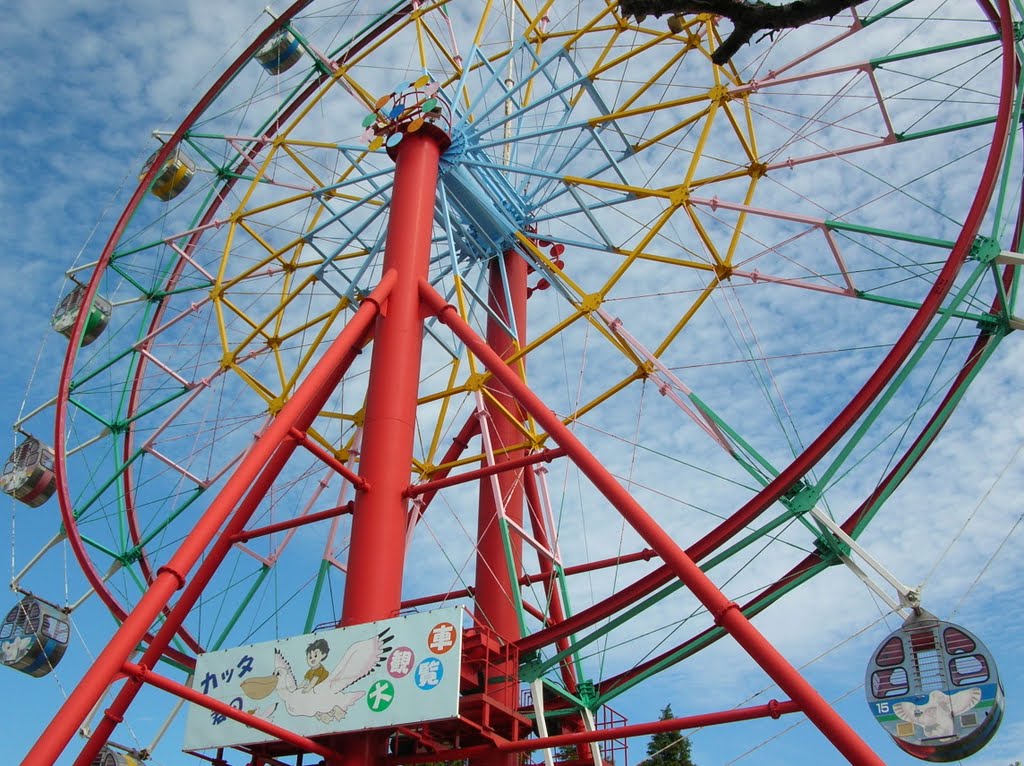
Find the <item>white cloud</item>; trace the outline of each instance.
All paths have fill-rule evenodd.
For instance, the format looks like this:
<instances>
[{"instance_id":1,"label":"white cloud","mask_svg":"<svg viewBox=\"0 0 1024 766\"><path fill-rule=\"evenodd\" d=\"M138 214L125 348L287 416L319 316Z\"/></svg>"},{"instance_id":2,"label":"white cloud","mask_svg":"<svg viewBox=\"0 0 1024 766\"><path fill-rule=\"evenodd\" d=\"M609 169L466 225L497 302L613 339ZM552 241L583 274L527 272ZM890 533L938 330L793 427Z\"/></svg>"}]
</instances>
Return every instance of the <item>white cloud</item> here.
<instances>
[{"instance_id":1,"label":"white cloud","mask_svg":"<svg viewBox=\"0 0 1024 766\"><path fill-rule=\"evenodd\" d=\"M0 310L10 321L11 362L0 375L13 421L53 302L72 259L94 260L154 143L148 132L173 127L207 82L246 44L240 37L260 11L253 3L189 3L181 8L152 3L114 10L89 3L23 5L13 10L9 76L0 86L3 164L10 180L0 190L0 217L7 221L0 264ZM665 364L772 463L781 467L825 425L860 385L910 313L788 286L752 285L738 278L715 294L663 356ZM863 536L862 541L910 584L922 579L953 536L959 539L929 580L926 605L946 615L970 592L957 615L1009 661L1007 678L1018 677L1011 610L990 606L1015 596L1020 573L1010 540L976 585L972 581L1014 522L1021 475L1016 461L978 505L1020 443L1022 429L1005 402L1021 361L1011 337L956 414L942 438ZM750 497L756 483L650 383L638 384L579 418L573 429L682 545L689 545ZM977 175L976 134L940 143L938 150L967 157L893 195L890 187L945 164L923 142L768 174L752 205L949 238ZM171 419L172 402L138 421L138 441L170 422L158 442L160 452L201 477L213 475L248 443L266 404L232 373L221 377L184 413ZM850 574L837 567L755 620L796 664L803 664L877 619L877 606ZM738 704L768 683L728 639L612 704L637 721L652 719L667 701L678 715ZM581 322L529 355L528 378L562 416L593 399L636 368L597 329ZM814 90L836 81L826 77L754 99L761 152L784 143L792 155L848 146L856 134L880 127L876 112L856 110L868 91L862 82L836 126L815 123L830 99ZM440 496L406 562L410 596L439 592L470 579L476 491L465 487ZM657 347L710 276L653 261L635 266L614 286L604 307L650 348ZM646 545L563 460L549 475L566 564L632 552ZM277 359L290 371L319 326L293 336L276 358L260 340L242 341L274 308L288 283L279 270L233 287L224 325L231 343L261 354L242 365L275 395L280 389ZM245 639L295 631L307 608L292 596L308 588L319 560L326 523L297 534L274 573L277 589L261 591L238 626ZM768 217L749 217L735 257L776 276L799 277L836 268L822 236L787 241L799 228ZM603 665L586 663L595 679L624 669L708 623L701 613L661 644L670 626L696 608L691 597L679 593L612 635ZM851 233L836 237L851 269L862 272L890 259L906 270L855 274L859 286L877 288L891 298L921 299L921 282L897 280L942 251ZM160 335L153 354L189 381L204 378L220 365L219 327L207 308ZM801 558L814 541L795 524L763 556L737 557L710 573L734 599L755 592ZM230 86L204 130L252 134L287 90L250 67ZM970 321L945 333L963 336L941 360L940 343L878 423L891 455L904 418L932 381L946 382L975 331ZM697 129L678 133L620 165L629 181L660 188L681 182L698 140ZM522 141L516 160L560 173L617 177L595 144L577 156L570 149L594 134ZM614 203L594 212L622 249L636 246L666 205L581 186L581 198ZM146 524L159 524L193 484L149 454L133 469ZM856 687L867 654L887 628L881 624L807 670L830 699ZM363 109L336 87L292 136L355 143ZM251 229L274 249L326 218L325 208L298 202L251 217ZM166 206L148 199L128 231L140 245L184 230L210 175L202 173L164 221L145 220ZM856 469L822 501L843 519L885 470L888 458L858 447ZM753 734L703 731L693 739L698 763L725 763L791 721L745 729ZM363 81L376 95L418 68L412 35L403 35L385 54L370 55ZM320 477L293 465L257 517L277 521L305 507ZM710 249L680 211L645 253L710 263ZM562 192L541 234L587 243L603 236L556 181L546 193ZM565 271L589 292L607 283L623 256L570 246ZM102 343L82 353L82 369L99 369L110 349L126 349L142 331L140 303L120 310ZM159 265L174 256L157 246L125 260L125 275L104 285L116 301L140 295L127 278L159 286ZM634 563L611 579L605 572L570 579L571 602L578 611L654 566ZM756 753L784 763L798 747L827 763L835 752L806 724ZM629 62L622 84L599 78L595 91L613 104L653 73L668 49L663 43L647 57ZM17 510L17 562L55 528L55 507ZM607 129L600 137L617 157L631 141L675 124L682 109L623 120L628 140ZM108 445L85 450L71 462L84 473L75 494L84 499L108 478L115 454ZM116 380L98 379L79 389L78 398L104 415L123 413L125 361ZM668 74L640 103L663 100L705 88L706 68L689 57L675 80ZM706 145L698 178L746 165L730 128ZM530 331L543 332L571 311L552 288L530 298ZM29 404L51 396L65 341L48 339ZM325 50L360 28L363 16L332 28L328 16L307 18L300 26ZM117 492L105 489L89 524L105 541L121 537ZM701 207L696 214L721 254L726 252L737 213ZM284 326L293 328L333 303L335 295L319 285L289 307ZM205 637L216 635L238 590L211 597L193 626ZM839 707L891 762L895 762L856 693ZM266 254L254 236L237 228L228 273L237 273ZM222 209L226 216L296 191L261 185L245 203L243 182ZM358 409L366 387L367 352L335 402L349 414ZM303 163L325 179L347 167L335 150L302 148ZM93 603L75 621L95 651L112 629ZM927 28L899 41L880 23L870 38L876 53L933 41ZM279 151L270 172L277 182L311 183L305 168ZM742 204L749 182L746 178L703 185L699 193ZM150 363L143 400L154 404L179 384ZM209 235L194 257L209 271L217 267L227 227ZM372 242L382 231L367 205L342 220ZM192 523L188 513L157 540L155 556L165 557ZM522 131L558 117L562 101L525 114ZM447 351L428 339L425 370L443 370ZM340 446L352 429L323 419L317 425ZM440 453L469 411L464 401L449 418ZM80 415L71 434L78 442L96 433L96 422ZM1021 738L1019 722L1009 717L994 749ZM60 669L66 688L82 669L77 650ZM219 162L232 154L223 141L196 139ZM198 290L169 300L169 317L204 295ZM461 41L472 28L461 3L451 13ZM17 692L47 697L40 721L56 700L18 677ZM600 108L587 94L568 117L595 116ZM331 616L345 578L332 575L333 601L317 619ZM954 103L941 114L947 121L981 105ZM800 47L805 30L785 37L777 54ZM443 371L424 384L421 394L447 385ZM592 62L599 46L572 52L578 62ZM62 577L55 571L45 584L59 600ZM201 284L200 271L188 266L182 284ZM323 231L323 242L336 245L347 232ZM70 599L83 588L70 566ZM152 722L133 717L143 742ZM449 65L430 52L431 67L443 73ZM251 546L269 554L281 537ZM365 164L388 169L391 160L375 156ZM553 87L537 77L535 100ZM918 22L902 20L890 25L907 33ZM437 402L423 409L427 420L440 416ZM425 446L433 434L428 421L419 432ZM921 85L922 96L933 97L940 85ZM847 45L822 55L831 65ZM56 571L63 566L59 550L48 559ZM134 589L129 577L117 577L117 588ZM567 60L558 63L558 77L569 77ZM372 286L376 264L359 282ZM794 141L788 129L810 124ZM344 550L347 521L336 539Z\"/></svg>"}]
</instances>

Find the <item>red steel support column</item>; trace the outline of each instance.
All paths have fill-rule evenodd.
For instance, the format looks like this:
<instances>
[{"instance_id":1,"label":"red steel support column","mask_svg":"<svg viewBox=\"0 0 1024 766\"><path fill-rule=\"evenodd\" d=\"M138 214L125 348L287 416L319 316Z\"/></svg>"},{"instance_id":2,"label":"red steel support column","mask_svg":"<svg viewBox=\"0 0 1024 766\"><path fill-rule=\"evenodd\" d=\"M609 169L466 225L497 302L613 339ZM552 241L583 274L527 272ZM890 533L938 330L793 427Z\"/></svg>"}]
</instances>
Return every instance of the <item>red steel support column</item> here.
<instances>
[{"instance_id":1,"label":"red steel support column","mask_svg":"<svg viewBox=\"0 0 1024 766\"><path fill-rule=\"evenodd\" d=\"M387 305L375 326L359 472L370 488L357 495L354 506L351 539L341 623L345 627L395 616L400 612L408 499L405 493L410 486L423 331L423 325L418 284L428 273L440 152L448 138L437 129L425 128L405 135L396 148L396 167L383 265L384 271L397 277ZM386 733L360 733L342 737L342 763L346 766L373 764L386 755Z\"/></svg>"},{"instance_id":2,"label":"red steel support column","mask_svg":"<svg viewBox=\"0 0 1024 766\"><path fill-rule=\"evenodd\" d=\"M306 429L333 391L377 311L377 303L387 296L392 280L384 281L363 304L320 361L249 452L168 563L159 569L156 578L95 661L24 759L23 766L52 766L110 685L120 674L125 663L176 591L185 585L185 578L244 496L255 498L250 486L261 480L272 480L296 445L289 438L291 427ZM151 666L162 653L207 582L198 574L178 601L139 664ZM111 707L123 713L139 688L129 682ZM87 748L93 754L87 758L85 750L81 757L88 763L102 744L101 737L95 736ZM243 513L235 513L232 522L238 529L227 528L234 534L248 519ZM114 727L116 715L100 722L106 732Z\"/></svg>"},{"instance_id":3,"label":"red steel support column","mask_svg":"<svg viewBox=\"0 0 1024 766\"><path fill-rule=\"evenodd\" d=\"M708 609L718 625L726 629L743 648L800 707L818 728L851 763L857 766L884 766L883 762L800 674L749 621L734 602L729 601L708 577L630 494L584 446L561 421L487 345L444 299L427 282L421 282L421 293L424 302L510 391L524 409L567 453L580 470L658 554L675 574Z\"/></svg>"},{"instance_id":4,"label":"red steel support column","mask_svg":"<svg viewBox=\"0 0 1024 766\"><path fill-rule=\"evenodd\" d=\"M522 570L522 541L515 535L511 535L512 567L511 573L500 522L502 513L519 526L523 527L523 468L519 467L481 480L479 486L474 621L490 628L508 644L520 638L520 624L514 596ZM489 303L491 309L504 323L491 314L488 319L486 334L489 347L505 361L515 354L524 342L527 292L527 265L525 259L512 250L502 254L503 263L493 260L489 268ZM494 451L494 463L499 465L523 456L526 450L504 451L506 446L523 442L523 434L509 418L509 414L518 422L525 420L515 399L500 381L491 378L485 386L485 421L480 430L486 428ZM508 683L491 685L490 692L505 708L516 710L519 705L518 667L506 662L497 672L509 679ZM515 766L517 756L495 751L491 756L472 758L472 766ZM522 360L513 365L522 379ZM506 273L508 295L502 275L502 265ZM515 329L515 337L510 335L506 326Z\"/></svg>"}]
</instances>

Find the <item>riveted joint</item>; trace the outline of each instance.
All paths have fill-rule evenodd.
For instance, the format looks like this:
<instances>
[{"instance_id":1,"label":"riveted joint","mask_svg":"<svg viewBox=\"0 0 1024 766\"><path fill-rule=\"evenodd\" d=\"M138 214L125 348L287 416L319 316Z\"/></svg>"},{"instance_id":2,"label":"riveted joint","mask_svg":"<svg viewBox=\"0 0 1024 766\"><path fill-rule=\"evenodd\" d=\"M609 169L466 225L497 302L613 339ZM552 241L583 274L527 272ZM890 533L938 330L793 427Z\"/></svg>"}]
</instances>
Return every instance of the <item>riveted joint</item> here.
<instances>
[{"instance_id":1,"label":"riveted joint","mask_svg":"<svg viewBox=\"0 0 1024 766\"><path fill-rule=\"evenodd\" d=\"M730 601L719 609L713 612L715 625L722 626L728 613L734 610L740 610L739 606L735 601Z\"/></svg>"},{"instance_id":2,"label":"riveted joint","mask_svg":"<svg viewBox=\"0 0 1024 766\"><path fill-rule=\"evenodd\" d=\"M729 92L727 87L723 85L718 85L709 89L707 95L709 100L720 104L725 102L731 100L731 95Z\"/></svg>"},{"instance_id":3,"label":"riveted joint","mask_svg":"<svg viewBox=\"0 0 1024 766\"><path fill-rule=\"evenodd\" d=\"M764 177L768 171L768 167L766 163L756 162L751 162L748 167L748 173L752 179L758 179Z\"/></svg>"},{"instance_id":4,"label":"riveted joint","mask_svg":"<svg viewBox=\"0 0 1024 766\"><path fill-rule=\"evenodd\" d=\"M991 263L1001 254L1002 250L997 241L989 237L978 236L972 244L969 255L969 259L982 263Z\"/></svg>"},{"instance_id":5,"label":"riveted joint","mask_svg":"<svg viewBox=\"0 0 1024 766\"><path fill-rule=\"evenodd\" d=\"M780 703L775 699L771 699L767 704L768 711L771 718L776 719L780 718L782 714Z\"/></svg>"},{"instance_id":6,"label":"riveted joint","mask_svg":"<svg viewBox=\"0 0 1024 766\"><path fill-rule=\"evenodd\" d=\"M578 682L577 693L580 699L588 709L593 709L598 697L597 689L592 680L585 679Z\"/></svg>"},{"instance_id":7,"label":"riveted joint","mask_svg":"<svg viewBox=\"0 0 1024 766\"><path fill-rule=\"evenodd\" d=\"M183 575L175 569L168 566L161 566L157 571L158 576L168 574L176 580L176 585L175 590L179 590L183 588L185 584L185 579Z\"/></svg>"},{"instance_id":8,"label":"riveted joint","mask_svg":"<svg viewBox=\"0 0 1024 766\"><path fill-rule=\"evenodd\" d=\"M481 390L490 376L485 373L477 372L469 375L465 382L465 387L467 391L473 392Z\"/></svg>"},{"instance_id":9,"label":"riveted joint","mask_svg":"<svg viewBox=\"0 0 1024 766\"><path fill-rule=\"evenodd\" d=\"M583 297L579 304L580 311L588 314L593 312L600 308L603 299L599 293L592 293Z\"/></svg>"},{"instance_id":10,"label":"riveted joint","mask_svg":"<svg viewBox=\"0 0 1024 766\"><path fill-rule=\"evenodd\" d=\"M104 711L104 716L105 718L118 724L122 723L124 719L122 715L120 715L110 708L109 708Z\"/></svg>"},{"instance_id":11,"label":"riveted joint","mask_svg":"<svg viewBox=\"0 0 1024 766\"><path fill-rule=\"evenodd\" d=\"M981 316L978 320L976 326L982 335L995 335L1004 336L1010 332L1013 328L1008 317L1003 314L994 314L990 313Z\"/></svg>"}]
</instances>

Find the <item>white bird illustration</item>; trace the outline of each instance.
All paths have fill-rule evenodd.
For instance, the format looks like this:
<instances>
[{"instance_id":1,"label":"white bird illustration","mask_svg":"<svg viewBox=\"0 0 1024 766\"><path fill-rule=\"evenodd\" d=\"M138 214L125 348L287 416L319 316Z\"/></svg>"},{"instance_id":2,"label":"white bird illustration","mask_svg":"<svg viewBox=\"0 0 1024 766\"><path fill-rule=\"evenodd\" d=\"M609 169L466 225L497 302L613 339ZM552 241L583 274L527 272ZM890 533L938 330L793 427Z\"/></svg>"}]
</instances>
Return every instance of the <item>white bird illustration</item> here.
<instances>
[{"instance_id":1,"label":"white bird illustration","mask_svg":"<svg viewBox=\"0 0 1024 766\"><path fill-rule=\"evenodd\" d=\"M369 675L384 662L390 649L389 642L394 638L385 631L379 635L353 643L325 680L310 688L300 687L290 664L279 650L275 648L274 671L270 676L250 678L242 682L241 687L245 694L252 699L263 699L275 690L281 699L287 712L293 716L315 717L323 723L342 720L351 706L365 695L365 691L347 691L353 684Z\"/></svg>"},{"instance_id":2,"label":"white bird illustration","mask_svg":"<svg viewBox=\"0 0 1024 766\"><path fill-rule=\"evenodd\" d=\"M13 665L22 659L27 653L33 641L32 637L28 636L23 636L0 644L0 652L2 652L2 658L4 663Z\"/></svg>"},{"instance_id":3,"label":"white bird illustration","mask_svg":"<svg viewBox=\"0 0 1024 766\"><path fill-rule=\"evenodd\" d=\"M981 698L981 689L976 687L950 695L942 691L936 690L930 693L927 703L920 705L905 701L893 704L893 712L901 719L921 727L925 737L931 738L955 735L955 716L960 715L977 705Z\"/></svg>"}]
</instances>

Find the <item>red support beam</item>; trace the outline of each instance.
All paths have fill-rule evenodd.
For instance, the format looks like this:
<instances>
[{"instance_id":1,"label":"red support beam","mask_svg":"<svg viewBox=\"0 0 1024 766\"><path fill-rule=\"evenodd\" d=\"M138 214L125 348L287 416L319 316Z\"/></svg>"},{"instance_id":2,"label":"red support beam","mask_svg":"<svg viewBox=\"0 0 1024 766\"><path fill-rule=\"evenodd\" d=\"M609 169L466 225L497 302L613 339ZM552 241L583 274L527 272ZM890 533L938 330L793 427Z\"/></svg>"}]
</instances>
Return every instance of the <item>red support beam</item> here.
<instances>
[{"instance_id":1,"label":"red support beam","mask_svg":"<svg viewBox=\"0 0 1024 766\"><path fill-rule=\"evenodd\" d=\"M658 554L670 569L708 609L717 624L725 628L752 658L801 708L817 727L849 761L857 766L884 766L883 762L821 696L749 621L736 604L728 599L696 564L598 460L518 376L428 283L421 283L421 295L425 305L465 343L467 347L511 393L522 407L568 454L580 470L634 529Z\"/></svg>"},{"instance_id":2,"label":"red support beam","mask_svg":"<svg viewBox=\"0 0 1024 766\"><path fill-rule=\"evenodd\" d=\"M543 748L570 746L654 734L667 731L675 731L766 718L778 718L783 715L800 712L800 708L795 702L771 700L765 705L737 709L602 729L591 732L577 732L543 738L499 742L493 747L506 752L527 752ZM395 755L388 757L387 764L410 764L451 762L474 757L486 752L493 746L473 746L464 748L411 755Z\"/></svg>"},{"instance_id":3,"label":"red support beam","mask_svg":"<svg viewBox=\"0 0 1024 766\"><path fill-rule=\"evenodd\" d=\"M474 621L489 628L505 642L512 643L521 636L520 619L516 605L519 578L522 574L522 540L515 533L506 540L501 523L502 515L522 529L524 514L523 462L528 456L524 447L511 448L523 442L522 426L525 416L516 398L501 379L491 378L485 384L481 431L489 439L493 464L490 477L480 482L474 596ZM516 252L511 250L490 262L488 302L490 309L486 330L488 347L498 358L509 359L517 354L525 340L527 262ZM506 709L517 709L519 704L518 668L511 662L503 662L496 673L510 680L492 686L490 693ZM495 751L469 760L472 766L516 766L516 756ZM515 374L520 381L525 376L522 358L515 363ZM486 452L481 471L490 469Z\"/></svg>"},{"instance_id":4,"label":"red support beam","mask_svg":"<svg viewBox=\"0 0 1024 766\"><path fill-rule=\"evenodd\" d=\"M311 439L308 434L297 429L293 429L291 436L305 449L352 484L356 490L361 491L368 489L368 485L364 478L355 473L333 455Z\"/></svg>"},{"instance_id":5,"label":"red support beam","mask_svg":"<svg viewBox=\"0 0 1024 766\"><path fill-rule=\"evenodd\" d=\"M364 420L364 433L360 457L360 474L369 488L357 495L352 518L351 542L340 625L347 626L398 616L401 607L408 501L406 494L411 478L423 336L423 326L418 283L428 275L440 154L449 141L446 134L430 125L405 135L394 149L396 165L383 263L384 273L395 278L386 309L376 320ZM362 732L340 737L342 766L372 766L386 755L388 732Z\"/></svg>"},{"instance_id":6,"label":"red support beam","mask_svg":"<svg viewBox=\"0 0 1024 766\"><path fill-rule=\"evenodd\" d=\"M125 672L138 683L144 683L175 695L189 702L196 704L258 730L307 752L316 754L329 760L337 756L334 751L306 737L302 736L262 718L252 715L154 672L146 667L133 663L124 663Z\"/></svg>"},{"instance_id":7,"label":"red support beam","mask_svg":"<svg viewBox=\"0 0 1024 766\"><path fill-rule=\"evenodd\" d=\"M343 505L323 511L309 514L292 519L240 532L232 537L232 542L246 542L251 539L264 536L321 521L338 517L352 512L355 503L351 501Z\"/></svg>"},{"instance_id":8,"label":"red support beam","mask_svg":"<svg viewBox=\"0 0 1024 766\"><path fill-rule=\"evenodd\" d=\"M51 766L67 746L145 636L176 591L185 587L188 573L205 553L205 558L138 663L151 667L158 661L233 543L231 538L241 530L262 498L259 489L268 487L297 445L289 436L292 427L308 428L357 354L362 339L395 281L387 278L367 298L304 381L259 438L166 565L162 566L147 590L90 667L23 761L23 766ZM124 685L79 756L75 766L89 766L140 689L139 681L130 681ZM227 520L231 519L211 551L206 550Z\"/></svg>"},{"instance_id":9,"label":"red support beam","mask_svg":"<svg viewBox=\"0 0 1024 766\"><path fill-rule=\"evenodd\" d=\"M467 472L411 486L407 491L406 495L415 496L430 492L432 493L444 488L485 478L507 471L512 471L542 462L549 462L566 454L562 449L549 449L541 452L526 454Z\"/></svg>"},{"instance_id":10,"label":"red support beam","mask_svg":"<svg viewBox=\"0 0 1024 766\"><path fill-rule=\"evenodd\" d=\"M567 577L574 575L641 561L649 561L658 555L651 549L647 548L640 551L615 557L611 557L584 564L564 568L562 573ZM473 589L468 588L409 599L402 604L402 609L418 607L473 595ZM574 631L561 631L557 639L535 644L531 642L533 636L528 636L516 643L521 652L526 651L523 646L530 641L529 648L532 649L554 643L561 651L567 635ZM528 586L538 582L549 583L551 573L544 573L543 566L538 574L525 573L519 579L519 585ZM552 613L552 625L559 625L574 618L568 617L559 618ZM539 536L535 535L539 543L547 545ZM530 483L526 482L526 487L528 495L530 491Z\"/></svg>"},{"instance_id":11,"label":"red support beam","mask_svg":"<svg viewBox=\"0 0 1024 766\"><path fill-rule=\"evenodd\" d=\"M445 454L437 465L449 467L440 468L432 474L438 480L447 476L453 468L452 464L457 461L468 446L471 439L479 433L479 421L476 417L471 415L466 421L457 435L453 437L452 442ZM434 489L425 492L419 499L419 503L410 513L409 528L415 525L431 503L438 490Z\"/></svg>"},{"instance_id":12,"label":"red support beam","mask_svg":"<svg viewBox=\"0 0 1024 766\"><path fill-rule=\"evenodd\" d=\"M510 752L525 752L537 749L577 745L608 740L723 724L769 717L778 718L782 715L801 711L800 705L792 701L780 702L773 700L765 705L696 715L612 728L510 742L498 742L496 746L499 750Z\"/></svg>"}]
</instances>

